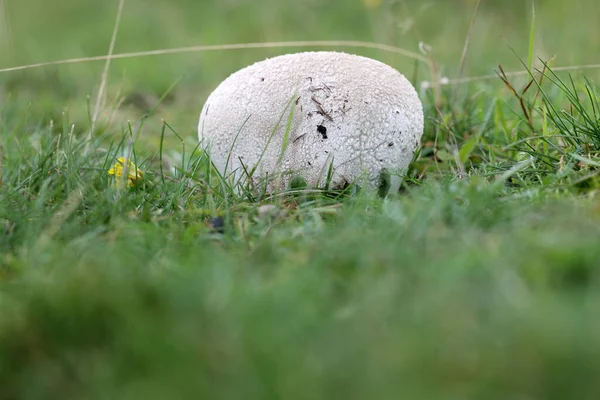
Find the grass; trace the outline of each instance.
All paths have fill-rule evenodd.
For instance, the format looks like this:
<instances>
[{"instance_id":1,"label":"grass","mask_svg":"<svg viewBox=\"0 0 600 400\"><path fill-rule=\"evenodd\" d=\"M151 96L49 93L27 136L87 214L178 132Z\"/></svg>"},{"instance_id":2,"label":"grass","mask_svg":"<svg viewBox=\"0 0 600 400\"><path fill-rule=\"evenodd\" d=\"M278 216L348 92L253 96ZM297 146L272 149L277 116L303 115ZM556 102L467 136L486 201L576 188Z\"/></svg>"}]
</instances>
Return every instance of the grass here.
<instances>
[{"instance_id":1,"label":"grass","mask_svg":"<svg viewBox=\"0 0 600 400\"><path fill-rule=\"evenodd\" d=\"M399 192L386 197L352 188L343 191L294 189L271 196L259 195L241 181L237 187L219 175L197 143L195 128L203 100L213 87L237 67L285 50L261 49L113 60L103 80L102 64L85 63L0 74L0 399L72 398L77 399L251 398L321 399L373 398L446 399L595 399L599 397L600 309L600 200L600 89L596 71L565 73L554 67L594 62L597 24L584 25L599 11L595 1L578 0L566 9L562 1L481 3L473 27L469 28L476 1L386 2L367 10L361 2L272 2L271 4L179 1L147 7L146 2L126 0L114 53L178 46L256 41L345 39L383 42L414 51L420 39L435 49L427 56L443 76L455 70L464 77L494 72L498 77L436 91L418 83L433 80L426 66L373 49L359 50L404 70L420 91L426 113L425 137ZM54 6L37 0L17 3L4 0L0 5L11 32L3 67L50 60L106 53L117 7L66 0ZM120 156L128 156L144 174L132 187L118 188L108 171ZM98 86L105 86L106 100L96 115L95 110ZM528 70L528 75L512 76L508 70Z\"/></svg>"}]
</instances>

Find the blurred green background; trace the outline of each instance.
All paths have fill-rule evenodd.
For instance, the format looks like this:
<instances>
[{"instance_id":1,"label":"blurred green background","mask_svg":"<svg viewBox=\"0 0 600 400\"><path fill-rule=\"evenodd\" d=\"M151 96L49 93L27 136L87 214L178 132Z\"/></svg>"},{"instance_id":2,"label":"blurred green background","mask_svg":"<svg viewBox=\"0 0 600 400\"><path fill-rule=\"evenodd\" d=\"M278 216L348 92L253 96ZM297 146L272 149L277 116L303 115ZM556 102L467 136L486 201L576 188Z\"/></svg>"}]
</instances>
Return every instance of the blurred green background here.
<instances>
[{"instance_id":1,"label":"blurred green background","mask_svg":"<svg viewBox=\"0 0 600 400\"><path fill-rule=\"evenodd\" d=\"M116 53L202 45L255 42L313 40L355 40L379 42L419 53L420 42L430 49L427 55L438 64L442 76L456 76L463 46L476 0L263 0L259 1L243 0L202 1L186 0L126 0L115 49ZM0 67L106 54L119 1L65 0L1 0L2 18ZM179 111L199 111L206 94L231 72L251 63L277 54L303 50L298 48L254 49L157 56L113 61L109 83L126 95L151 102L175 82L184 78L173 93L174 99L181 99ZM526 60L532 12L532 2L520 0L483 0L476 22L465 71L466 75L490 74L499 62L508 70L521 68L519 57ZM555 66L597 62L600 31L597 21L600 7L595 0L538 0L536 4L536 54L547 60L556 55ZM0 74L4 94L39 100L43 88L68 99L95 93L104 62L91 63ZM393 65L412 79L416 62L405 57L374 50L354 48L337 49L374 57ZM428 79L423 68L417 79Z\"/></svg>"},{"instance_id":2,"label":"blurred green background","mask_svg":"<svg viewBox=\"0 0 600 400\"><path fill-rule=\"evenodd\" d=\"M114 53L132 52L189 46L273 41L346 40L371 41L395 46L417 53L424 49L437 66L441 76L456 77L463 47L476 0L259 0L171 0L126 0ZM282 53L326 48L284 48L235 50L164 55L112 61L104 119L115 118L122 124L128 120L136 120L153 108L172 85L178 83L163 103L172 107L160 107L148 124L141 144L157 147L161 119L169 121L180 134L193 140L199 112L208 94L229 74L253 62ZM0 68L63 59L107 54L119 0L98 1L85 0L1 0ZM104 62L96 61L82 64L55 66L16 72L0 73L0 99L12 98L16 113L30 112L34 117L32 123L45 125L51 120L60 125L66 112L77 131L89 126L88 105L94 106ZM464 75L491 74L500 62L506 70L522 69L521 60L527 60L533 3L521 0L483 0L472 35ZM597 62L600 32L597 22L600 7L595 0L538 0L536 4L536 55L548 60L555 56L554 65L571 65ZM335 49L366 55L390 64L417 82L431 79L426 67L404 56L366 48L331 47ZM122 99L118 112L113 111ZM599 76L594 70L589 76Z\"/></svg>"}]
</instances>

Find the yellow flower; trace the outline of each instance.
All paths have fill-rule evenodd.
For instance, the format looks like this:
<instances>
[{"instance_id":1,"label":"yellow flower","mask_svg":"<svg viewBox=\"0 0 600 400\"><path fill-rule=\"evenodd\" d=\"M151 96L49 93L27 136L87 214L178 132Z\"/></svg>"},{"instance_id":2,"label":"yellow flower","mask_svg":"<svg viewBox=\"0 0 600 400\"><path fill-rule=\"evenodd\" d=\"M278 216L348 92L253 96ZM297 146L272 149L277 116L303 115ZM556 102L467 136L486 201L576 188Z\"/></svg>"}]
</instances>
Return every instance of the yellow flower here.
<instances>
[{"instance_id":1,"label":"yellow flower","mask_svg":"<svg viewBox=\"0 0 600 400\"><path fill-rule=\"evenodd\" d=\"M132 186L139 180L143 177L143 172L130 160L128 159L127 168L125 168L125 157L119 157L116 163L108 171L108 175L114 175L116 179L115 183L116 183L117 188L122 188L124 183L124 179L122 178L125 172L125 169L127 169L127 182L128 186Z\"/></svg>"}]
</instances>

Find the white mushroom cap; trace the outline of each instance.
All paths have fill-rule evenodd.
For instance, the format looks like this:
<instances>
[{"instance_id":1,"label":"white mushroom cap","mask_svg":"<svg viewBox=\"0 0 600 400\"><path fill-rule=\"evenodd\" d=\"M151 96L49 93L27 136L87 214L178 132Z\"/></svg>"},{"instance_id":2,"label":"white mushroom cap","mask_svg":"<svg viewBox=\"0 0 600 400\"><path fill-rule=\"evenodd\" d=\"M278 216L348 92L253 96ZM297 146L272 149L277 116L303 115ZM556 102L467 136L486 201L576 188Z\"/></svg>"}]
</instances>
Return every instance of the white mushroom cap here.
<instances>
[{"instance_id":1,"label":"white mushroom cap","mask_svg":"<svg viewBox=\"0 0 600 400\"><path fill-rule=\"evenodd\" d=\"M285 187L294 176L301 175L310 187L323 186L327 180L329 169L333 164L333 175L329 176L330 187L342 187L348 183L357 183L369 187L377 187L382 170L398 176L405 172L420 141L423 130L423 114L422 105L414 88L404 76L388 65L365 57L337 52L307 52L280 56L256 63L234 73L221 83L208 98L201 113L198 127L200 140L208 147L213 162L220 172L240 178L257 166L252 179L256 182L263 177L280 177L279 188ZM271 190L277 187L273 182L267 186Z\"/></svg>"}]
</instances>

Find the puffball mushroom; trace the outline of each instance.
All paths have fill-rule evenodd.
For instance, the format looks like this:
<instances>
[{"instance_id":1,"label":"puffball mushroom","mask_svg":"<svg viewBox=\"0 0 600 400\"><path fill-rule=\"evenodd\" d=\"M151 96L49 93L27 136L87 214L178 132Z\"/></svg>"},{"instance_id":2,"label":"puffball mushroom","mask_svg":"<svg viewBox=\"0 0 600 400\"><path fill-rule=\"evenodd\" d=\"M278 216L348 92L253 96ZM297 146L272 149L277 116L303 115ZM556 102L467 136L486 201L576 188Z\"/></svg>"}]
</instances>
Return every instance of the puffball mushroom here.
<instances>
[{"instance_id":1,"label":"puffball mushroom","mask_svg":"<svg viewBox=\"0 0 600 400\"><path fill-rule=\"evenodd\" d=\"M310 187L341 188L352 182L362 187L381 188L383 177L400 176L406 171L423 133L423 108L415 89L401 73L384 63L365 57L345 53L322 51L282 55L259 62L233 73L210 94L201 112L198 126L199 138L206 147L216 168L224 175L238 179L251 178L253 184L271 191L287 187L295 177L300 177ZM392 185L396 190L402 178L396 178Z\"/></svg>"}]
</instances>

